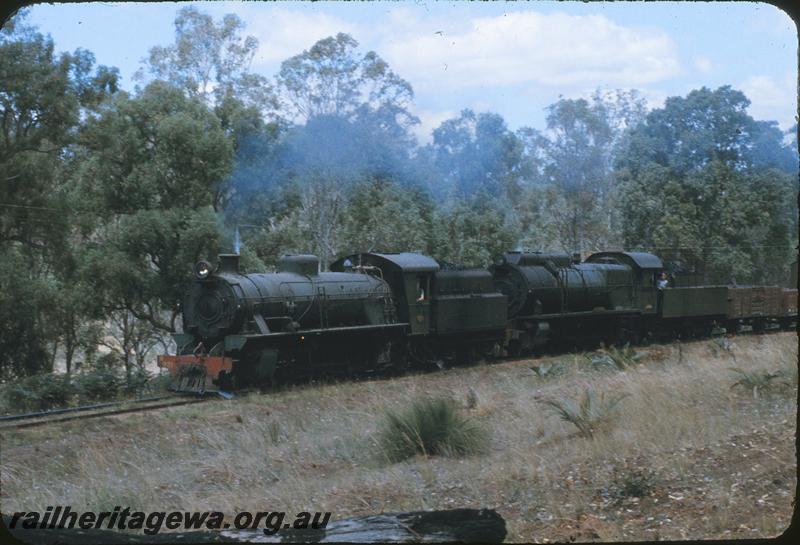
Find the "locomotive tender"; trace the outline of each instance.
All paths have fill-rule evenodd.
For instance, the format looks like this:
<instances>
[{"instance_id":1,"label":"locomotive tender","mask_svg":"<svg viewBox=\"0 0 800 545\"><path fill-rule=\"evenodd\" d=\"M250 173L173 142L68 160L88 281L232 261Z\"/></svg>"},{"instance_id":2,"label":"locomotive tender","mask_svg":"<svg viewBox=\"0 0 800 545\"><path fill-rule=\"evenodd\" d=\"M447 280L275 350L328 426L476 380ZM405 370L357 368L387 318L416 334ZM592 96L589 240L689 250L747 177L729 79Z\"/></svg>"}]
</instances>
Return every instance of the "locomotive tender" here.
<instances>
[{"instance_id":1,"label":"locomotive tender","mask_svg":"<svg viewBox=\"0 0 800 545\"><path fill-rule=\"evenodd\" d=\"M582 261L567 254L509 252L487 270L444 267L432 258L416 253L366 253L344 256L330 265L331 272L321 272L316 256L282 256L274 274L240 274L237 255L220 255L216 272L205 261L196 265L196 278L188 290L182 306L184 332L174 336L179 349L176 356L159 356L159 366L170 369L176 390L201 392L227 389L318 374L326 370L349 371L386 367L403 370L411 363L443 365L444 360L459 363L477 358L528 353L542 346L572 347L653 338L689 337L717 332L797 326L797 289L759 286L753 287L714 286L658 288L658 279L665 267L654 254L635 252L599 252Z\"/></svg>"}]
</instances>

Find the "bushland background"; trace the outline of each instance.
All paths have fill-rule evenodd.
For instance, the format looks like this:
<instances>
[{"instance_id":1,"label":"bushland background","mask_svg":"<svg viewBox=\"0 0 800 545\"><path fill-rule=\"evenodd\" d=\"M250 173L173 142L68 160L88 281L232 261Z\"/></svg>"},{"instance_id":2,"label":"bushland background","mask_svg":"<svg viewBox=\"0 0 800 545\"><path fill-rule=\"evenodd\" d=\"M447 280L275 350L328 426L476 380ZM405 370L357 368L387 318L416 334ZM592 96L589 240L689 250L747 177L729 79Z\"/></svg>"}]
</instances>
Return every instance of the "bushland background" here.
<instances>
[{"instance_id":1,"label":"bushland background","mask_svg":"<svg viewBox=\"0 0 800 545\"><path fill-rule=\"evenodd\" d=\"M135 91L120 90L116 68L96 65L91 51L58 52L50 38L27 22L24 10L2 26L0 41L0 380L105 368L131 382L159 352L169 349L169 334L181 328L178 305L193 263L221 252L240 251L247 270L268 270L283 252L313 252L325 263L342 253L360 251L419 251L447 261L484 267L500 252L517 247L587 253L616 248L649 250L667 258L678 270L743 283L787 284L790 263L796 260L798 168L796 126L784 134L773 120L756 120L747 114L748 98L734 87L704 88L668 98L662 108L649 110L637 91L598 91L589 99L561 99L549 107L545 126L509 130L501 115L464 110L435 129L431 143L422 145L414 138L413 87L373 51L364 51L353 36L342 33L323 39L283 63L271 79L248 70L258 43L234 14L217 20L189 6L178 12L173 43L154 44L141 66Z\"/></svg>"}]
</instances>

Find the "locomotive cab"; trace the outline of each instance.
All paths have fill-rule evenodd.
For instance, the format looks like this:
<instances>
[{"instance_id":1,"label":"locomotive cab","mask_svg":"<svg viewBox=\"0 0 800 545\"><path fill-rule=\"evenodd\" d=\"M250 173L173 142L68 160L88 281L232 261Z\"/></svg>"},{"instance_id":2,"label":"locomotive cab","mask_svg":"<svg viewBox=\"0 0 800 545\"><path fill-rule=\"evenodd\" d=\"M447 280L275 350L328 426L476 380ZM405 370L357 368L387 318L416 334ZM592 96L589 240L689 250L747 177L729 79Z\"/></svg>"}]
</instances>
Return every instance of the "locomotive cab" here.
<instances>
[{"instance_id":1,"label":"locomotive cab","mask_svg":"<svg viewBox=\"0 0 800 545\"><path fill-rule=\"evenodd\" d=\"M364 253L343 257L330 265L331 271L344 271L348 261L354 270L377 270L390 286L395 298L399 320L408 323L411 335L425 335L429 333L431 320L432 277L439 269L438 263L430 257L415 253L404 252L396 254Z\"/></svg>"},{"instance_id":2,"label":"locomotive cab","mask_svg":"<svg viewBox=\"0 0 800 545\"><path fill-rule=\"evenodd\" d=\"M656 315L659 310L658 291L656 282L658 277L664 269L661 259L652 254L643 252L601 252L590 255L584 263L615 263L628 266L633 272L633 287L634 291L632 299L643 314L648 315Z\"/></svg>"},{"instance_id":3,"label":"locomotive cab","mask_svg":"<svg viewBox=\"0 0 800 545\"><path fill-rule=\"evenodd\" d=\"M416 253L383 254L375 253L363 253L342 258L331 265L331 270L343 270L348 261L354 269L378 269L392 289L399 319L406 322L409 344L419 360L429 360L432 353L464 361L473 357L497 352L504 339L507 316L505 296L494 288L491 275L486 270L457 268L445 270L432 258Z\"/></svg>"}]
</instances>

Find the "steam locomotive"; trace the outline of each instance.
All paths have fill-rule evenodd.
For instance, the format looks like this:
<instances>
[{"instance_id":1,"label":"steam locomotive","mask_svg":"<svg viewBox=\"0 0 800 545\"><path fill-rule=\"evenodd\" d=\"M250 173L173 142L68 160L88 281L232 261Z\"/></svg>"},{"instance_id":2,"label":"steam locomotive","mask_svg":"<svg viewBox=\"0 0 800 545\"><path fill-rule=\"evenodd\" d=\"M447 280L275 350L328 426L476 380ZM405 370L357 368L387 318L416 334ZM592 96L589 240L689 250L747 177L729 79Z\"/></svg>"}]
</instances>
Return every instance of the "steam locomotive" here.
<instances>
[{"instance_id":1,"label":"steam locomotive","mask_svg":"<svg viewBox=\"0 0 800 545\"><path fill-rule=\"evenodd\" d=\"M455 268L418 253L366 253L347 255L329 265L330 272L320 272L319 258L309 255L283 256L274 274L241 274L238 255L220 254L216 270L204 260L195 266L195 277L182 303L184 333L176 334L177 354L159 356L158 365L172 373L174 389L199 393L294 380L299 377L380 369L403 370L411 365L438 365L464 363L477 358L524 354L546 347L571 347L654 338L683 338L726 331L797 327L797 290L771 286L692 286L660 288L658 280L665 269L661 259L652 254L636 252L599 252L583 260L567 254L508 252L487 270Z\"/></svg>"}]
</instances>

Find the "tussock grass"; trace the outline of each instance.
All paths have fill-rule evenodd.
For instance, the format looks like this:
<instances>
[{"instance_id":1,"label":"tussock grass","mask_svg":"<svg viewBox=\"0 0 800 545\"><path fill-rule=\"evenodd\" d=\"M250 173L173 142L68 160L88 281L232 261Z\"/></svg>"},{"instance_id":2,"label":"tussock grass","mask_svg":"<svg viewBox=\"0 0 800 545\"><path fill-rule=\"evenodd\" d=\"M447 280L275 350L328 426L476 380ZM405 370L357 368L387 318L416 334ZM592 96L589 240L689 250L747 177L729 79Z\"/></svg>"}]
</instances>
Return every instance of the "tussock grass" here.
<instances>
[{"instance_id":1,"label":"tussock grass","mask_svg":"<svg viewBox=\"0 0 800 545\"><path fill-rule=\"evenodd\" d=\"M608 366L616 367L619 371L627 369L645 357L645 354L637 351L628 342L622 347L612 346L607 348L602 346L597 354L586 356L595 367Z\"/></svg>"},{"instance_id":2,"label":"tussock grass","mask_svg":"<svg viewBox=\"0 0 800 545\"><path fill-rule=\"evenodd\" d=\"M752 392L753 398L758 400L759 392L764 392L774 385L774 380L783 376L783 371L774 372L762 369L758 370L745 370L738 368L731 368L731 370L739 376L739 379L732 384L730 388L735 388L739 387Z\"/></svg>"},{"instance_id":3,"label":"tussock grass","mask_svg":"<svg viewBox=\"0 0 800 545\"><path fill-rule=\"evenodd\" d=\"M538 378L551 378L562 374L566 371L566 366L564 362L557 361L552 363L546 362L538 364L540 365L531 366L531 369Z\"/></svg>"},{"instance_id":4,"label":"tussock grass","mask_svg":"<svg viewBox=\"0 0 800 545\"><path fill-rule=\"evenodd\" d=\"M624 393L608 394L602 393L598 395L590 388L586 388L582 397L578 402L568 398L543 400L543 403L550 407L563 420L575 426L582 437L591 438L598 432L606 432L611 429L618 413L619 403L628 395Z\"/></svg>"},{"instance_id":5,"label":"tussock grass","mask_svg":"<svg viewBox=\"0 0 800 545\"><path fill-rule=\"evenodd\" d=\"M384 423L378 438L378 444L383 455L390 462L402 461L419 454L426 456L437 455L455 457L477 453L485 450L487 434L476 422L461 414L455 402L446 398L421 398L415 400L407 407L399 411L390 410L386 411Z\"/></svg>"}]
</instances>

